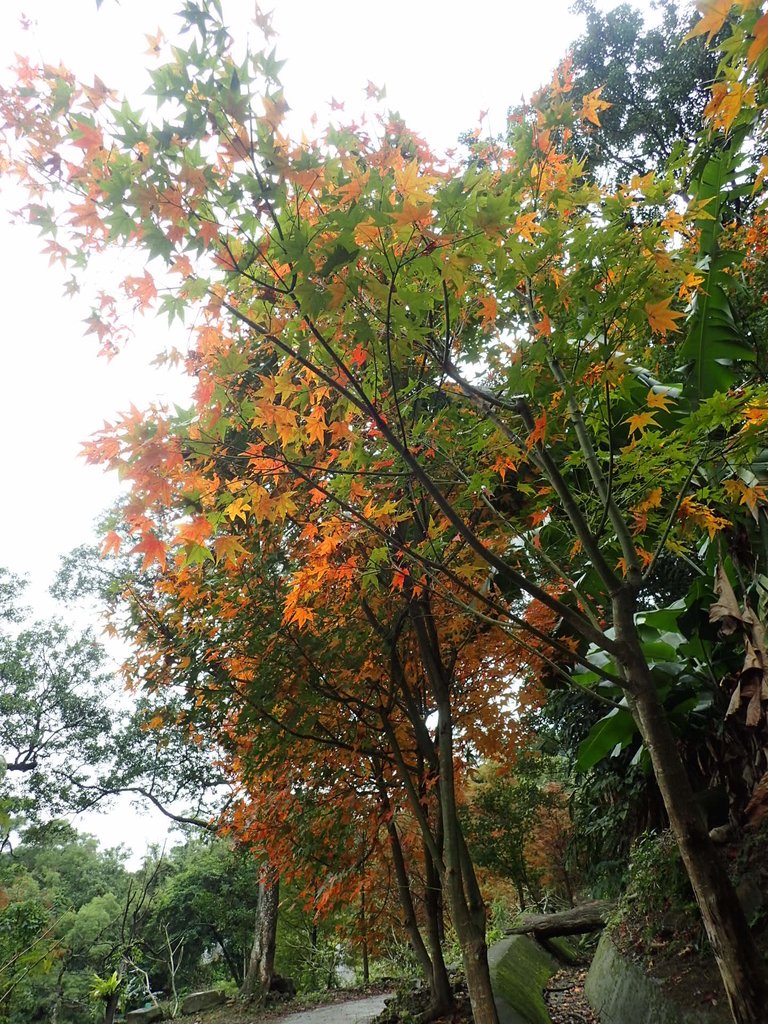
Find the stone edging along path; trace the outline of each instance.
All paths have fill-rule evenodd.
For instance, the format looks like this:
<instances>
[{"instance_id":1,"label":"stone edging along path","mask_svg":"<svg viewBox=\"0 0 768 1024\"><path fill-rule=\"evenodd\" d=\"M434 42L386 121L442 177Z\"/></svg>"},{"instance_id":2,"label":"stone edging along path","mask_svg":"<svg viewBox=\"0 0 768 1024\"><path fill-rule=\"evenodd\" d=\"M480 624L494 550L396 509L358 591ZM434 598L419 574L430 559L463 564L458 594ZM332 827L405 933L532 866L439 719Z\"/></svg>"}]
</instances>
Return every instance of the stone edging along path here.
<instances>
[{"instance_id":1,"label":"stone edging along path","mask_svg":"<svg viewBox=\"0 0 768 1024\"><path fill-rule=\"evenodd\" d=\"M589 1002L603 1024L711 1024L713 1016L701 1011L686 1011L670 1000L658 983L635 964L620 955L607 934L603 933L586 980L585 992ZM529 936L516 935L495 944L489 949L489 966L501 1024L551 1024L551 1018L544 1000L543 991L549 979L562 966Z\"/></svg>"},{"instance_id":2,"label":"stone edging along path","mask_svg":"<svg viewBox=\"0 0 768 1024\"><path fill-rule=\"evenodd\" d=\"M668 998L657 981L647 975L641 967L622 956L615 947L608 934L603 933L586 979L585 991L591 1005L600 1016L602 1024L711 1024L711 1015L701 1011L686 1011Z\"/></svg>"}]
</instances>

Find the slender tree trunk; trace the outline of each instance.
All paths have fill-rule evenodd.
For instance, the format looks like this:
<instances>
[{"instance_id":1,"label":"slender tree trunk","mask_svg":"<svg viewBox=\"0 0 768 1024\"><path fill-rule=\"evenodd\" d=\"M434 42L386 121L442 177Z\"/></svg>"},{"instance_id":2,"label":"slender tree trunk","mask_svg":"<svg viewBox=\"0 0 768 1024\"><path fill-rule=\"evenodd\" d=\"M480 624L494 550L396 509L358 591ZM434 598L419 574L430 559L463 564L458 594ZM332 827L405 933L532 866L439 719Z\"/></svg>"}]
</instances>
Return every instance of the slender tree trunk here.
<instances>
[{"instance_id":1,"label":"slender tree trunk","mask_svg":"<svg viewBox=\"0 0 768 1024\"><path fill-rule=\"evenodd\" d=\"M433 1000L440 1016L446 1014L454 1004L454 997L442 950L442 934L444 930L442 907L442 893L438 871L425 844L422 844L425 867L425 927L433 971Z\"/></svg>"},{"instance_id":2,"label":"slender tree trunk","mask_svg":"<svg viewBox=\"0 0 768 1024\"><path fill-rule=\"evenodd\" d=\"M362 968L362 973L363 985L367 987L370 981L368 939L367 928L366 905L366 895L364 883L360 895L360 912L361 934L362 939L361 944Z\"/></svg>"},{"instance_id":3,"label":"slender tree trunk","mask_svg":"<svg viewBox=\"0 0 768 1024\"><path fill-rule=\"evenodd\" d=\"M275 868L269 864L265 864L260 874L253 944L250 955L248 967L241 990L242 997L249 1000L263 1000L269 991L273 975L279 900L279 879Z\"/></svg>"},{"instance_id":4,"label":"slender tree trunk","mask_svg":"<svg viewBox=\"0 0 768 1024\"><path fill-rule=\"evenodd\" d=\"M450 673L445 670L440 653L440 644L427 598L411 604L411 616L418 641L422 664L429 680L437 710L437 748L439 772L438 788L441 813L443 842L441 870L442 888L461 949L474 1024L499 1024L490 978L485 937L485 910L459 820L455 789L452 715L450 693Z\"/></svg>"},{"instance_id":5,"label":"slender tree trunk","mask_svg":"<svg viewBox=\"0 0 768 1024\"><path fill-rule=\"evenodd\" d=\"M319 937L317 924L313 922L311 929L310 938L312 956L310 970L310 985L311 991L317 991L317 977L318 947Z\"/></svg>"},{"instance_id":6,"label":"slender tree trunk","mask_svg":"<svg viewBox=\"0 0 768 1024\"><path fill-rule=\"evenodd\" d=\"M236 985L240 987L243 981L243 972L237 963L233 958L225 943L222 934L214 927L212 927L212 934L214 939L222 949L222 956Z\"/></svg>"},{"instance_id":7,"label":"slender tree trunk","mask_svg":"<svg viewBox=\"0 0 768 1024\"><path fill-rule=\"evenodd\" d=\"M666 811L696 898L736 1024L765 1024L768 995L764 968L733 887L697 805L668 720L638 641L634 623L634 601L631 594L623 594L613 600L617 640L624 645L625 653L621 663L628 685L627 699L649 753Z\"/></svg>"},{"instance_id":8,"label":"slender tree trunk","mask_svg":"<svg viewBox=\"0 0 768 1024\"><path fill-rule=\"evenodd\" d=\"M104 1024L113 1024L118 1007L120 994L119 989L109 994L105 1007Z\"/></svg>"},{"instance_id":9,"label":"slender tree trunk","mask_svg":"<svg viewBox=\"0 0 768 1024\"><path fill-rule=\"evenodd\" d=\"M445 693L438 702L438 752L440 768L440 796L443 819L444 847L444 871L443 886L453 924L459 941L473 1016L474 1024L499 1024L490 978L485 937L485 923L482 908L479 917L476 901L474 873L465 878L464 873L467 867L465 855L466 850L457 812L454 779L452 717L448 697Z\"/></svg>"},{"instance_id":10,"label":"slender tree trunk","mask_svg":"<svg viewBox=\"0 0 768 1024\"><path fill-rule=\"evenodd\" d=\"M447 1013L453 1008L453 997L440 948L437 967L427 948L419 929L412 897L408 874L397 829L391 816L387 822L387 829L400 902L404 913L403 925L420 966L430 989L430 1003L429 1014L436 1016Z\"/></svg>"}]
</instances>

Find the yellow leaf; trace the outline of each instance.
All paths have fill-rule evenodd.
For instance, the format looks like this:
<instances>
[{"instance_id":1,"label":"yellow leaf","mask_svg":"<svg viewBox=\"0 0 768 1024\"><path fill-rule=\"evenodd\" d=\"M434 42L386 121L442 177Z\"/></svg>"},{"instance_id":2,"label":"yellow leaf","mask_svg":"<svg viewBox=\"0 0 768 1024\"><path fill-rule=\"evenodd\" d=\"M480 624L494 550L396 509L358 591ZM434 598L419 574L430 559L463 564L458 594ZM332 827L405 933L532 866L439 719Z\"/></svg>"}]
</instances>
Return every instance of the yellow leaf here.
<instances>
[{"instance_id":1,"label":"yellow leaf","mask_svg":"<svg viewBox=\"0 0 768 1024\"><path fill-rule=\"evenodd\" d=\"M638 512L643 512L660 507L662 499L662 487L656 487L649 492L645 499L632 509Z\"/></svg>"},{"instance_id":2,"label":"yellow leaf","mask_svg":"<svg viewBox=\"0 0 768 1024\"><path fill-rule=\"evenodd\" d=\"M697 7L702 15L701 19L684 38L685 41L707 33L709 44L724 25L732 5L732 0L697 0Z\"/></svg>"},{"instance_id":3,"label":"yellow leaf","mask_svg":"<svg viewBox=\"0 0 768 1024\"><path fill-rule=\"evenodd\" d=\"M657 408L667 412L669 406L675 400L667 393L656 392L652 389L650 389L647 396L646 403L649 408Z\"/></svg>"},{"instance_id":4,"label":"yellow leaf","mask_svg":"<svg viewBox=\"0 0 768 1024\"><path fill-rule=\"evenodd\" d=\"M711 88L711 98L704 111L704 116L711 121L715 128L728 132L742 107L754 105L754 89L740 82L717 82Z\"/></svg>"},{"instance_id":5,"label":"yellow leaf","mask_svg":"<svg viewBox=\"0 0 768 1024\"><path fill-rule=\"evenodd\" d=\"M272 517L274 520L283 519L296 513L297 507L292 497L292 492L285 492L274 499L272 507Z\"/></svg>"},{"instance_id":6,"label":"yellow leaf","mask_svg":"<svg viewBox=\"0 0 768 1024\"><path fill-rule=\"evenodd\" d=\"M419 203L431 203L431 196L428 190L429 185L433 184L435 180L434 176L419 175L419 164L417 160L412 160L401 168L395 167L394 171L395 183L398 191L404 199L412 204Z\"/></svg>"},{"instance_id":7,"label":"yellow leaf","mask_svg":"<svg viewBox=\"0 0 768 1024\"><path fill-rule=\"evenodd\" d=\"M583 101L583 105L578 115L584 120L588 121L601 128L601 123L598 115L600 110L604 110L612 107L611 103L600 98L603 86L584 96Z\"/></svg>"},{"instance_id":8,"label":"yellow leaf","mask_svg":"<svg viewBox=\"0 0 768 1024\"><path fill-rule=\"evenodd\" d=\"M676 320L683 318L685 314L669 309L671 297L655 303L646 303L645 309L651 329L655 333L665 336L669 332L676 332L680 329L676 324Z\"/></svg>"},{"instance_id":9,"label":"yellow leaf","mask_svg":"<svg viewBox=\"0 0 768 1024\"><path fill-rule=\"evenodd\" d=\"M225 513L232 522L236 518L241 518L244 523L247 518L246 514L250 509L249 503L241 497L238 497L225 508Z\"/></svg>"},{"instance_id":10,"label":"yellow leaf","mask_svg":"<svg viewBox=\"0 0 768 1024\"><path fill-rule=\"evenodd\" d=\"M647 430L649 426L658 426L653 413L647 412L643 412L628 417L624 422L628 424L630 434L637 432L642 434Z\"/></svg>"}]
</instances>

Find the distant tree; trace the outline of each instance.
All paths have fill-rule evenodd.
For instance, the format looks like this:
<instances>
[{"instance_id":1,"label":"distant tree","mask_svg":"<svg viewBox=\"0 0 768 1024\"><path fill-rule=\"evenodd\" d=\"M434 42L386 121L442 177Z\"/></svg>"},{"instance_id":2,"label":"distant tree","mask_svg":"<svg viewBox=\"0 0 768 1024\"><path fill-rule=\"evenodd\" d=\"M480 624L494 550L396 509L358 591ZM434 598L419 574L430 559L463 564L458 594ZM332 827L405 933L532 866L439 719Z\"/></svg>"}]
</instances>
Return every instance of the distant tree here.
<instances>
[{"instance_id":1,"label":"distant tree","mask_svg":"<svg viewBox=\"0 0 768 1024\"><path fill-rule=\"evenodd\" d=\"M514 882L521 910L540 899L543 877L551 878L559 873L558 883L563 884L563 857L555 858L551 839L557 829L551 827L559 821L558 812L564 805L562 790L552 786L554 766L550 759L528 753L521 753L507 772L500 769L498 765L486 764L477 774L477 778L468 789L468 804L466 810L467 829L470 848L478 864ZM547 832L547 841L543 842L545 828ZM571 885L568 878L566 893ZM536 847L536 857L531 856Z\"/></svg>"},{"instance_id":2,"label":"distant tree","mask_svg":"<svg viewBox=\"0 0 768 1024\"><path fill-rule=\"evenodd\" d=\"M56 620L31 622L18 602L24 582L3 571L0 577L0 605L2 617L16 623L23 623L23 628L0 633L0 756L7 771L0 785L0 797L40 820L65 810L78 810L84 801L83 790L104 758L112 724L112 702L107 697L114 689L104 650L88 629L79 633Z\"/></svg>"},{"instance_id":3,"label":"distant tree","mask_svg":"<svg viewBox=\"0 0 768 1024\"><path fill-rule=\"evenodd\" d=\"M661 168L676 150L688 153L699 139L703 112L709 100L709 88L717 73L718 53L705 45L702 37L680 44L698 17L692 3L675 0L655 0L653 7L656 16L650 24L644 11L631 3L622 3L608 11L600 10L594 0L576 0L573 10L586 15L586 32L574 42L571 51L574 78L573 101L581 101L594 90L602 89L601 98L612 105L600 111L599 124L591 122L579 132L578 141L584 151L589 169L601 171L614 181L622 181Z\"/></svg>"}]
</instances>

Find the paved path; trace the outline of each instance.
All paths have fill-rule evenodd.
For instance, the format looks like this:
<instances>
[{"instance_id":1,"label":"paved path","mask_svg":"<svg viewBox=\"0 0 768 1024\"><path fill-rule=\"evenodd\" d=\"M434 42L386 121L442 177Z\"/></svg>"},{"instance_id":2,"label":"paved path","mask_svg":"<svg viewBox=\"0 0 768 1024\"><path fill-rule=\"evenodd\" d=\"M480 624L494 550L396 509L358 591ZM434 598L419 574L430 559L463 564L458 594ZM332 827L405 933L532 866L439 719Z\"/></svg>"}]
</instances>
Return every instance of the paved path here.
<instances>
[{"instance_id":1,"label":"paved path","mask_svg":"<svg viewBox=\"0 0 768 1024\"><path fill-rule=\"evenodd\" d=\"M385 999L390 997L391 993L368 997L363 999L340 1002L332 1005L291 1014L280 1019L279 1024L367 1024L385 1008Z\"/></svg>"}]
</instances>

